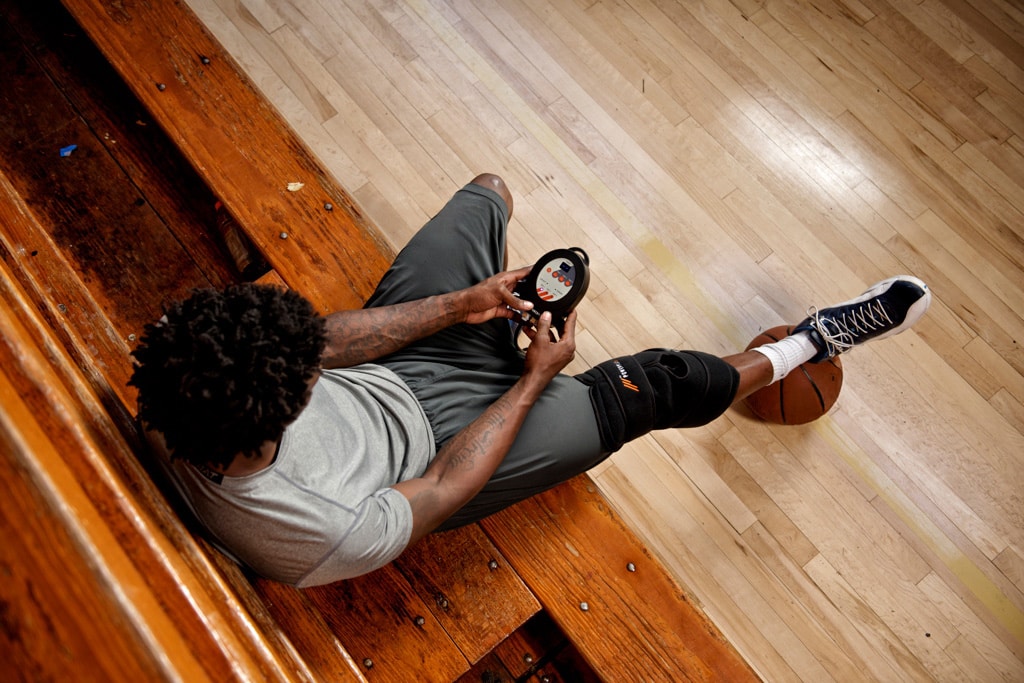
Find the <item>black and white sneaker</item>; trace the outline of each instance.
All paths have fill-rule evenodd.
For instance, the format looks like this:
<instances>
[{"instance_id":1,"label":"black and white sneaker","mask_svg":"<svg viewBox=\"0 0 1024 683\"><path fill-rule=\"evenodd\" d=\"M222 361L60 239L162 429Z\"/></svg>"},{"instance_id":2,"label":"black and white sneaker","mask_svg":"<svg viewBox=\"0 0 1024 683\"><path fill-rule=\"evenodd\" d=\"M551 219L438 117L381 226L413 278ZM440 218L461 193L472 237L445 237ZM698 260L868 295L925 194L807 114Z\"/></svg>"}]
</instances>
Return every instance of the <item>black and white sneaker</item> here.
<instances>
[{"instance_id":1,"label":"black and white sneaker","mask_svg":"<svg viewBox=\"0 0 1024 683\"><path fill-rule=\"evenodd\" d=\"M809 317L796 326L792 334L806 331L820 352L810 362L819 362L833 357L867 341L886 338L897 334L912 326L927 310L931 301L931 291L923 281L911 276L897 276L878 283L857 298L832 307L821 309L812 308L808 313Z\"/></svg>"}]
</instances>

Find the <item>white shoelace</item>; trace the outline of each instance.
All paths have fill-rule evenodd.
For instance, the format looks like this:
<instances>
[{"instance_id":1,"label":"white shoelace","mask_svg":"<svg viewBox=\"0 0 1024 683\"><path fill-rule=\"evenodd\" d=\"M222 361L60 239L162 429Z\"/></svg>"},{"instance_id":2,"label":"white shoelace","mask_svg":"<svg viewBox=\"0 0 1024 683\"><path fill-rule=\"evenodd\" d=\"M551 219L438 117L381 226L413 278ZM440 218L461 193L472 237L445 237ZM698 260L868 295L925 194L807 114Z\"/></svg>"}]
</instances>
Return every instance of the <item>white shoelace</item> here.
<instances>
[{"instance_id":1,"label":"white shoelace","mask_svg":"<svg viewBox=\"0 0 1024 683\"><path fill-rule=\"evenodd\" d=\"M894 323L879 300L872 300L864 303L848 313L844 312L840 317L827 317L822 319L817 308L813 307L807 313L812 319L813 325L825 343L827 352L830 357L854 347L859 336L875 331ZM829 330L827 325L833 328Z\"/></svg>"}]
</instances>

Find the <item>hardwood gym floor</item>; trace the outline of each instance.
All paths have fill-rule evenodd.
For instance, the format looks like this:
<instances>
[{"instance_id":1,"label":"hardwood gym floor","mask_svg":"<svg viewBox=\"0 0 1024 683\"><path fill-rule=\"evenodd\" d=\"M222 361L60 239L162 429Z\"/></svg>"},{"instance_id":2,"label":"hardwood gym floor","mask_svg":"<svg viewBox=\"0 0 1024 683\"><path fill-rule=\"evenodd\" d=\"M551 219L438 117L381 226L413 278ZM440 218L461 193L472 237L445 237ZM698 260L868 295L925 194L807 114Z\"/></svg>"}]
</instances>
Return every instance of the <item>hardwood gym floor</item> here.
<instances>
[{"instance_id":1,"label":"hardwood gym floor","mask_svg":"<svg viewBox=\"0 0 1024 683\"><path fill-rule=\"evenodd\" d=\"M581 307L578 367L647 346L691 347L726 355L742 347L762 329L802 318L808 305L836 303L893 273L912 272L930 283L936 296L931 312L912 332L844 356L845 385L834 412L808 427L769 427L738 408L704 429L661 433L630 445L594 474L604 492L766 680L1024 680L1024 80L1024 8L1018 0L607 0L484 0L188 0L190 4L397 247L463 183L482 170L502 174L515 193L511 262L525 265L550 248L579 244L593 257L592 290Z\"/></svg>"}]
</instances>

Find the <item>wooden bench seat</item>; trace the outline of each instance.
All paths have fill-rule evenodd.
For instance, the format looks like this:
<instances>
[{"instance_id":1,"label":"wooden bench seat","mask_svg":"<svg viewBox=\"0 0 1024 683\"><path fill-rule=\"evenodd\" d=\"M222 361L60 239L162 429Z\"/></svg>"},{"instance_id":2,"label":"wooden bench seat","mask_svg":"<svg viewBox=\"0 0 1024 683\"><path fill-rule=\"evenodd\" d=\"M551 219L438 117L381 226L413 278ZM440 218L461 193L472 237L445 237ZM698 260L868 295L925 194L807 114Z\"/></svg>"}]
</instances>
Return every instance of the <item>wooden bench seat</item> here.
<instances>
[{"instance_id":1,"label":"wooden bench seat","mask_svg":"<svg viewBox=\"0 0 1024 683\"><path fill-rule=\"evenodd\" d=\"M75 678L83 670L105 680L155 680L179 677L189 680L302 680L305 663L279 637L268 619L261 626L241 604L211 561L218 556L184 529L134 457L134 428L125 412L110 409L110 389L101 370L78 355L92 350L88 337L117 337L111 322L7 178L0 172L0 372L2 480L4 484L3 555L4 652L16 653L14 674L28 680ZM72 308L90 322L87 330L63 325Z\"/></svg>"},{"instance_id":2,"label":"wooden bench seat","mask_svg":"<svg viewBox=\"0 0 1024 683\"><path fill-rule=\"evenodd\" d=\"M96 245L120 238L116 232L95 238L91 253L53 238L53 226L33 217L47 208L27 207L15 180L5 178L1 198L7 280L24 316L35 315L41 332L10 334L11 362L19 363L19 347L42 333L66 357L58 364L63 376L37 376L36 385L58 382L79 388L51 408L59 415L73 414L87 432L105 434L102 445L63 451L60 461L46 460L39 467L70 467L82 481L102 481L84 491L101 521L143 577L123 572L124 592L142 580L140 604L152 606L147 594L164 610L150 624L158 635L142 643L156 665L173 669L182 639L198 654L175 671L191 680L194 672L216 680L452 680L482 672L505 645L523 643L516 630L548 617L597 675L608 680L752 679L756 676L614 514L586 476L465 529L427 537L390 566L361 579L300 591L247 574L187 531L138 463L140 449L132 418L134 397L124 383L130 368L127 353L142 321L154 318L159 301L131 301L202 283L220 284L238 276L208 249L190 247L163 262L177 268L169 286L152 276L135 292L115 294L118 285L94 273L83 279L92 255L145 253L163 249L159 231L128 249L105 251ZM202 206L218 198L273 269L264 279L297 289L323 312L360 305L390 261L391 251L345 193L319 165L183 4L64 0L66 6L201 180ZM187 225L189 212L169 201L163 214L178 222L179 242L211 239L208 224ZM125 655L151 667L145 655L126 647ZM35 445L21 449L22 458L35 458ZM150 520L128 526L121 518ZM101 274L112 279L113 264ZM108 560L90 555L85 563Z\"/></svg>"}]
</instances>

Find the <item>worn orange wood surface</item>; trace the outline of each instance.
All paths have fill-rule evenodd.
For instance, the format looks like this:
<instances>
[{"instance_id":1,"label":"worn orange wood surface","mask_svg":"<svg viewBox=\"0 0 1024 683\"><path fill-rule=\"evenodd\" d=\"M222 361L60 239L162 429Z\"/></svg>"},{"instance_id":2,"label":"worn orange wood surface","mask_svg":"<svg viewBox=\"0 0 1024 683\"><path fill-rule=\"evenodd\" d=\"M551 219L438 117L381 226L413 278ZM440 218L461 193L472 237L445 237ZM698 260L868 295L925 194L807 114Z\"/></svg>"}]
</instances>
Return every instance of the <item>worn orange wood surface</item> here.
<instances>
[{"instance_id":1,"label":"worn orange wood surface","mask_svg":"<svg viewBox=\"0 0 1024 683\"><path fill-rule=\"evenodd\" d=\"M225 587L219 584L208 563L150 481L132 449L139 447L130 410L135 398L126 383L130 369L128 336L144 321L160 311L159 293L170 285L168 277L178 280L175 287L201 286L208 282L196 270L189 279L179 267L165 274L159 264L188 259L181 247L145 206L131 219L116 210L120 198L135 198L140 186L129 181L98 140L98 134L82 128L83 96L74 112L54 85L54 72L43 74L28 52L17 52L22 42L40 48L30 27L12 6L0 25L6 39L1 49L3 97L18 106L4 107L7 123L17 113L26 127L2 132L4 168L16 174L17 186L0 176L0 255L23 294L10 300L33 312L32 338L43 346L62 386L73 395L75 427L97 439L98 451L63 449L67 464L105 515L106 523L163 602L214 670L236 646L250 649L258 660L278 656L250 638L249 616L225 599ZM83 155L61 158L53 148L54 142L73 131ZM131 140L121 139L116 147L126 155L133 155ZM212 623L238 630L224 635L211 633ZM120 268L150 271L134 272L129 287ZM124 223L115 230L104 225L107 216ZM156 198L159 192L147 191L147 198ZM144 243L149 234L156 246ZM152 248L159 256L143 253Z\"/></svg>"},{"instance_id":2,"label":"worn orange wood surface","mask_svg":"<svg viewBox=\"0 0 1024 683\"><path fill-rule=\"evenodd\" d=\"M238 272L222 257L223 248L209 229L214 223L215 197L125 85L59 2L4 2L4 16L50 82L42 85L60 91L63 101L50 100L55 113L69 112L94 134L94 139L134 186L121 211L139 215L155 213L162 223L161 230L177 237L176 250L185 250L211 285L220 286L238 278ZM17 129L22 142L38 150L41 164L49 173L71 175L73 163L82 161L73 154L65 159L56 158L54 145L81 144L80 138L52 125L60 121L43 121L33 112L22 111L21 127ZM103 235L120 227L108 207L100 225L75 226L80 237L91 230ZM81 171L76 179L93 188L109 191L106 182L114 177L94 177ZM36 92L21 98L8 89L7 98L24 106L38 107L43 101ZM54 184L30 196L62 195L60 185ZM28 72L12 69L0 78L23 80ZM60 182L73 193L82 193L84 188L69 181ZM139 247L145 245L144 234L133 232ZM154 250L166 248L166 244L153 244ZM10 49L18 41L5 41Z\"/></svg>"},{"instance_id":3,"label":"worn orange wood surface","mask_svg":"<svg viewBox=\"0 0 1024 683\"><path fill-rule=\"evenodd\" d=\"M154 215L168 210L173 221L195 208L177 193L192 191L197 180L166 175L183 170L168 157L171 149L152 125L141 138L123 125L115 135L105 123L116 119L116 110L139 112L102 74L105 62L85 45L58 47L59 59L46 48L56 40L82 41L81 33L62 22L60 9L4 3L0 27L5 39L0 51L4 123L23 122L0 133L4 169L16 174L17 188L0 172L0 257L10 269L10 285L24 292L10 300L34 312L31 337L44 348L62 384L72 395L76 427L98 439L98 451L62 450L68 464L104 515L104 520L204 661L220 676L232 668L217 669L236 647L248 651L265 671L301 673L303 664L294 657L284 669L277 661L290 655L276 628L264 623L254 629L255 609L242 609L207 559L214 556L201 550L144 472L145 451L140 449L133 417L134 394L128 386L130 336L161 310L162 297L171 283L177 292L211 283L197 268L177 263L197 259L197 246L186 250ZM80 147L68 158L59 157L53 145L71 134ZM233 590L243 599L252 591L244 578ZM153 272L132 272L134 287L125 287L123 268ZM217 247L205 249L208 260L222 258ZM194 228L198 222L193 215L181 225ZM116 228L105 224L109 219L121 222ZM148 173L133 172L146 163ZM100 128L83 128L83 120ZM125 197L132 209L124 213Z\"/></svg>"},{"instance_id":4,"label":"worn orange wood surface","mask_svg":"<svg viewBox=\"0 0 1024 683\"><path fill-rule=\"evenodd\" d=\"M40 451L56 449L32 418L40 407L27 405L5 376L0 374L0 401L4 405L0 421L0 481L4 482L0 504L0 569L4 574L0 587L4 628L0 630L0 652L4 653L5 680L74 680L83 670L108 680L156 680L162 675L159 662L133 625L125 617L113 591L96 572L88 552L66 527L67 519L60 512L67 503L43 492L32 464Z\"/></svg>"},{"instance_id":5,"label":"worn orange wood surface","mask_svg":"<svg viewBox=\"0 0 1024 683\"><path fill-rule=\"evenodd\" d=\"M473 667L458 683L478 683L482 681L497 683L510 683L514 681L543 681L547 683L559 683L566 680L575 683L597 683L602 680L583 658L573 644L545 612L540 612Z\"/></svg>"},{"instance_id":6,"label":"worn orange wood surface","mask_svg":"<svg viewBox=\"0 0 1024 683\"><path fill-rule=\"evenodd\" d=\"M480 523L538 597L547 611L568 635L589 664L608 680L759 680L756 675L704 615L613 512L588 478L578 477L567 483L486 519Z\"/></svg>"},{"instance_id":7,"label":"worn orange wood surface","mask_svg":"<svg viewBox=\"0 0 1024 683\"><path fill-rule=\"evenodd\" d=\"M412 680L441 682L454 680L469 669L469 663L426 605L392 564L366 575L328 585L305 589L304 593L312 604L316 606L333 632L337 633L367 679L400 683Z\"/></svg>"},{"instance_id":8,"label":"worn orange wood surface","mask_svg":"<svg viewBox=\"0 0 1024 683\"><path fill-rule=\"evenodd\" d=\"M566 648L574 648L565 635L557 626L546 612L541 612L524 627L508 638L494 650L497 657L513 678L520 679L537 673L548 657ZM585 667L580 666L579 673L581 680L590 680L591 672Z\"/></svg>"},{"instance_id":9,"label":"worn orange wood surface","mask_svg":"<svg viewBox=\"0 0 1024 683\"><path fill-rule=\"evenodd\" d=\"M28 595L54 612L45 615L91 641L90 629L96 629L100 648L105 638L103 624L122 622L149 652L139 663L151 659L165 668L164 658L174 662L173 668L186 676L218 678L240 670L260 671L243 651L233 633L219 643L208 630L196 628L204 620L223 623L211 602L198 595L188 596L186 584L160 570L169 548L154 548L144 543L123 544L126 538L134 538L145 521L122 487L98 461L100 447L109 447L110 427L92 422L95 413L78 401L85 389L72 387L74 370L46 334L5 266L0 269L0 291L3 303L0 319L0 356L5 390L0 396L4 417L15 444L19 476L31 475L31 485L55 514L45 514L9 528L12 533L4 542L38 547L44 554L58 538L73 537L78 553L30 574L30 586L8 586L23 599ZM91 575L92 585L80 594L63 586L65 574L72 576L84 571ZM85 612L94 592L107 597L102 615ZM25 628L32 619L4 619L12 629ZM188 603L198 599L212 612L199 614ZM16 563L22 572L32 565L29 557ZM119 641L109 632L110 648L116 652ZM48 661L35 659L37 665L49 666ZM19 488L16 482L4 482L13 489Z\"/></svg>"},{"instance_id":10,"label":"worn orange wood surface","mask_svg":"<svg viewBox=\"0 0 1024 683\"><path fill-rule=\"evenodd\" d=\"M24 54L21 41L13 38L8 18L0 23L0 86L5 106L0 107L0 153L10 182L42 221L53 227L48 234L72 266L75 274L98 284L93 294L124 337L160 312L161 298L125 297L123 292L162 292L165 298L188 293L191 282L204 279L190 258L180 258L185 252L134 184L126 181L121 166L35 61ZM61 157L59 149L72 145L78 146L69 156ZM26 243L29 255L37 248ZM61 96L44 97L47 90Z\"/></svg>"},{"instance_id":11,"label":"worn orange wood surface","mask_svg":"<svg viewBox=\"0 0 1024 683\"><path fill-rule=\"evenodd\" d=\"M367 680L360 674L360 667L326 621L318 607L312 603L304 592L278 582L250 576L255 593L261 598L262 604L259 608L266 609L284 633L288 634L290 644L294 647L317 681L330 681L340 683Z\"/></svg>"},{"instance_id":12,"label":"worn orange wood surface","mask_svg":"<svg viewBox=\"0 0 1024 683\"><path fill-rule=\"evenodd\" d=\"M472 665L540 610L539 603L508 562L475 524L443 533L429 535L404 552L394 565L408 580L468 661Z\"/></svg>"},{"instance_id":13,"label":"worn orange wood surface","mask_svg":"<svg viewBox=\"0 0 1024 683\"><path fill-rule=\"evenodd\" d=\"M526 626L502 642L495 650L495 654L509 674L515 678L522 678L533 672L546 654L554 649L564 646L566 637L557 627L546 613L541 613Z\"/></svg>"},{"instance_id":14,"label":"worn orange wood surface","mask_svg":"<svg viewBox=\"0 0 1024 683\"><path fill-rule=\"evenodd\" d=\"M231 59L195 18L190 9L179 2L125 3L108 0L64 0L67 7L156 120L236 218L288 285L309 296L321 311L360 307L390 262L391 249L367 224L350 198L316 162L308 150L244 77ZM302 183L301 190L288 190L290 183Z\"/></svg>"},{"instance_id":15,"label":"worn orange wood surface","mask_svg":"<svg viewBox=\"0 0 1024 683\"><path fill-rule=\"evenodd\" d=\"M42 432L61 442L52 451L40 442L25 452L45 474L72 478L77 484L61 491L76 495L83 510L96 511L88 517L97 541L92 553L83 551L81 561L102 569L112 560L130 562L132 570L124 569L117 590L134 597L122 610L121 617L147 604L158 603L159 611L146 612L145 621L154 641L184 642L189 656L180 660L183 667L196 656L209 676L216 680L241 676L259 680L293 680L304 666L282 649L268 647L247 613L241 609L206 558L183 528L136 460L124 428L132 429L126 412L112 415L101 399L105 395L102 372L83 373L63 345L84 343L76 334L60 340L50 329L58 304L48 298L48 283L18 270L19 254L12 251L4 233L0 233L0 304L4 317L0 362L17 396L32 405L32 415ZM5 229L15 220L26 234L41 229L0 172L0 213ZM48 530L26 525L16 528L25 534L25 542L38 544L64 532L58 527ZM40 575L36 590L60 592L60 587ZM77 597L69 596L61 611L75 612ZM4 399L3 412L8 415L18 406ZM98 312L93 321L97 326L110 324Z\"/></svg>"}]
</instances>

